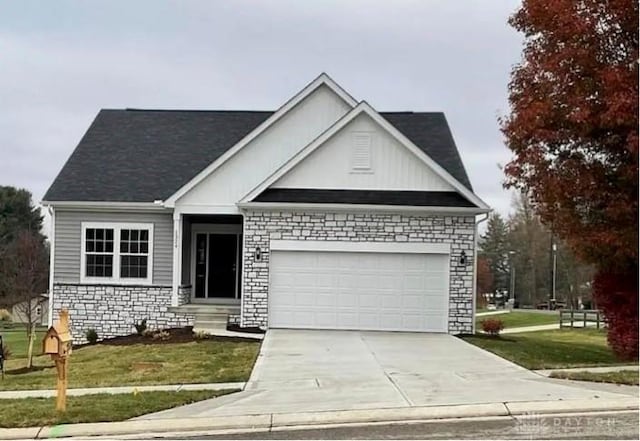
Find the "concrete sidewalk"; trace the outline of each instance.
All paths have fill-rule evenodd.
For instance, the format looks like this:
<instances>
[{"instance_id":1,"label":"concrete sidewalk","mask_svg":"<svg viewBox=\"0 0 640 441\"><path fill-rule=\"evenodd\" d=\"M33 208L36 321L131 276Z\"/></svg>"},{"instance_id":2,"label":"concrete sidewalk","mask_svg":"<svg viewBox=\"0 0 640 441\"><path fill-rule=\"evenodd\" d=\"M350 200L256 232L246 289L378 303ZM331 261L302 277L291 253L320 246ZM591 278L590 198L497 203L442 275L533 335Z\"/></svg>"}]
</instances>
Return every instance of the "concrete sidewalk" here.
<instances>
[{"instance_id":1,"label":"concrete sidewalk","mask_svg":"<svg viewBox=\"0 0 640 441\"><path fill-rule=\"evenodd\" d=\"M244 389L246 383L242 382L235 382L233 383L206 383L198 384L164 385L133 386L111 387L85 388L67 389L67 395L72 396L76 396L98 394L120 394L137 392L160 391L177 391L186 390L190 391L205 390L215 390ZM0 391L0 399L43 398L56 397L56 390L17 390L15 391Z\"/></svg>"},{"instance_id":2,"label":"concrete sidewalk","mask_svg":"<svg viewBox=\"0 0 640 441\"><path fill-rule=\"evenodd\" d=\"M348 410L317 412L279 413L211 417L144 420L133 420L111 423L96 423L74 424L16 429L0 429L0 439L37 439L67 437L83 437L100 436L109 437L136 436L150 438L151 434L169 434L210 431L217 431L221 433L264 432L275 430L290 430L312 426L321 427L349 424L361 424L387 422L425 421L455 418L501 417L523 415L565 414L589 412L638 410L638 398L629 397L614 399L561 400L549 401L489 403L447 406L429 406L357 410Z\"/></svg>"}]
</instances>

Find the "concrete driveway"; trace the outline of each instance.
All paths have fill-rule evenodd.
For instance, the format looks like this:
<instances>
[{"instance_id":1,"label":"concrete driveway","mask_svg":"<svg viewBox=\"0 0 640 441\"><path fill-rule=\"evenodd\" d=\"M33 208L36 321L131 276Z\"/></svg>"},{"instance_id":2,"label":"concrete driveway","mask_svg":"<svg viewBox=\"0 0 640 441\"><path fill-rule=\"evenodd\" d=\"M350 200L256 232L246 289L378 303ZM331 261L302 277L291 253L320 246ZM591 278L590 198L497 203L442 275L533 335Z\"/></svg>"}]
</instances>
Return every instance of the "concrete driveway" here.
<instances>
[{"instance_id":1,"label":"concrete driveway","mask_svg":"<svg viewBox=\"0 0 640 441\"><path fill-rule=\"evenodd\" d=\"M627 397L634 389L591 386L548 379L527 370L452 336L439 334L381 332L286 330L270 330L267 334L250 380L243 392L149 415L141 418L202 417L206 416L319 411L482 403L516 401L559 400Z\"/></svg>"}]
</instances>

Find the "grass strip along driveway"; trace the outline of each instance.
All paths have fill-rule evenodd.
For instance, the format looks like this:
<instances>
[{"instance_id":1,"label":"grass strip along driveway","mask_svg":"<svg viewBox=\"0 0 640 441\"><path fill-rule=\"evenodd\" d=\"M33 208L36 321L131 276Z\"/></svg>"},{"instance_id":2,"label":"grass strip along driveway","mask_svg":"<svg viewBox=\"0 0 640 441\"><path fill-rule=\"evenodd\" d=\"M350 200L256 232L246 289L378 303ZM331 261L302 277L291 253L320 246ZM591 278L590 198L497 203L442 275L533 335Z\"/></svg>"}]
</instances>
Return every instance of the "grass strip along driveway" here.
<instances>
[{"instance_id":1,"label":"grass strip along driveway","mask_svg":"<svg viewBox=\"0 0 640 441\"><path fill-rule=\"evenodd\" d=\"M559 324L559 316L557 313L553 314L549 313L518 311L513 311L508 313L483 316L476 317L476 328L481 331L482 327L481 322L488 319L493 319L502 321L505 329L512 328L543 325L554 324Z\"/></svg>"},{"instance_id":2,"label":"grass strip along driveway","mask_svg":"<svg viewBox=\"0 0 640 441\"><path fill-rule=\"evenodd\" d=\"M260 347L260 343L252 340L236 338L212 337L204 340L194 341L189 330L189 335L182 340L176 336L176 341L157 342L150 339L134 344L116 344L119 340L74 349L70 358L68 388L171 384L232 382L245 382L249 377ZM55 389L55 368L49 356L39 356L34 359L34 370L24 371L25 359L9 359L6 365L5 379L0 382L0 390L41 389Z\"/></svg>"},{"instance_id":3,"label":"grass strip along driveway","mask_svg":"<svg viewBox=\"0 0 640 441\"><path fill-rule=\"evenodd\" d=\"M571 372L559 371L551 372L549 376L555 378L582 381L600 382L629 385L639 385L639 374L638 370L621 370L623 371L607 372L586 372L588 371Z\"/></svg>"},{"instance_id":4,"label":"grass strip along driveway","mask_svg":"<svg viewBox=\"0 0 640 441\"><path fill-rule=\"evenodd\" d=\"M464 340L529 369L546 369L614 365L620 363L607 345L605 331L593 329L557 329L559 330L533 332L518 334L511 334L498 337L492 337L484 335L464 336Z\"/></svg>"},{"instance_id":5,"label":"grass strip along driveway","mask_svg":"<svg viewBox=\"0 0 640 441\"><path fill-rule=\"evenodd\" d=\"M168 392L163 391L143 392L136 394L102 394L67 397L67 411L63 413L55 411L55 398L31 398L0 400L0 427L6 428L43 426L70 423L83 423L121 421L145 414L220 396L235 391L230 389L225 391L190 391ZM64 437L64 432L59 434Z\"/></svg>"}]
</instances>

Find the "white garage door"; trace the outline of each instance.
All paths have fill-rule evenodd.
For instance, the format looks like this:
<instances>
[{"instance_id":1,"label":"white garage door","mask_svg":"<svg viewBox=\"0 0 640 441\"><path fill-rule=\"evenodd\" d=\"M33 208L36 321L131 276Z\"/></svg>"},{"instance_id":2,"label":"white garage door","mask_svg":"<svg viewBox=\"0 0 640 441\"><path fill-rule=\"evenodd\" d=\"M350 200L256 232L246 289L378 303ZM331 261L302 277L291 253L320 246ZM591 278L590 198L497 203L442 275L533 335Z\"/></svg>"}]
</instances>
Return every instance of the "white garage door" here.
<instances>
[{"instance_id":1,"label":"white garage door","mask_svg":"<svg viewBox=\"0 0 640 441\"><path fill-rule=\"evenodd\" d=\"M448 254L408 254L366 252L272 251L270 259L269 326L276 328L344 329L447 332L448 300Z\"/></svg>"}]
</instances>

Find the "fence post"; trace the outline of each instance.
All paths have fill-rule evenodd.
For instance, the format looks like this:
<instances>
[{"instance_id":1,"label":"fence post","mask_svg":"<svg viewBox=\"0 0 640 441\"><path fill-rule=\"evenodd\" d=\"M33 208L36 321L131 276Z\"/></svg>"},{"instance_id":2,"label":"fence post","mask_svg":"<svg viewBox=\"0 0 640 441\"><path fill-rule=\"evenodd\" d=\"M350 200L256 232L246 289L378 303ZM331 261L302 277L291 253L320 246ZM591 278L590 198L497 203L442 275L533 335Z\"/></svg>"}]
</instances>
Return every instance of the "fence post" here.
<instances>
[{"instance_id":1,"label":"fence post","mask_svg":"<svg viewBox=\"0 0 640 441\"><path fill-rule=\"evenodd\" d=\"M587 315L586 310L583 314L583 328L586 328L587 326Z\"/></svg>"},{"instance_id":2,"label":"fence post","mask_svg":"<svg viewBox=\"0 0 640 441\"><path fill-rule=\"evenodd\" d=\"M570 314L571 328L575 327L574 326L574 310L572 309L570 310Z\"/></svg>"},{"instance_id":3,"label":"fence post","mask_svg":"<svg viewBox=\"0 0 640 441\"><path fill-rule=\"evenodd\" d=\"M596 317L597 329L600 329L600 311L598 311L600 310L596 311Z\"/></svg>"}]
</instances>

